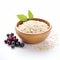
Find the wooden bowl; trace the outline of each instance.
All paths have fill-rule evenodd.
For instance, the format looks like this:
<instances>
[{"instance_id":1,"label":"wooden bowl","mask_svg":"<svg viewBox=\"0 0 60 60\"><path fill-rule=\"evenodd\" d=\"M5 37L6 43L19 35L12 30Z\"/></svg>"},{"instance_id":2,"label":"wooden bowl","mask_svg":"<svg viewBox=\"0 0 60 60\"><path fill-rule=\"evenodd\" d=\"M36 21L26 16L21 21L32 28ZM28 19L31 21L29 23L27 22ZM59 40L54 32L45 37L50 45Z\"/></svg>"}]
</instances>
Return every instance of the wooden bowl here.
<instances>
[{"instance_id":1,"label":"wooden bowl","mask_svg":"<svg viewBox=\"0 0 60 60\"><path fill-rule=\"evenodd\" d=\"M21 23L22 24L24 23L21 21L17 22L15 29L17 34L22 40L23 42L32 44L41 42L41 41L45 40L48 36L50 32L52 27L50 23L48 21L38 18L34 18L31 20L36 20L41 21L45 23L49 26L48 31L44 32L45 33L33 34L24 33L20 31L19 31L18 27ZM31 19L26 19L29 20Z\"/></svg>"}]
</instances>

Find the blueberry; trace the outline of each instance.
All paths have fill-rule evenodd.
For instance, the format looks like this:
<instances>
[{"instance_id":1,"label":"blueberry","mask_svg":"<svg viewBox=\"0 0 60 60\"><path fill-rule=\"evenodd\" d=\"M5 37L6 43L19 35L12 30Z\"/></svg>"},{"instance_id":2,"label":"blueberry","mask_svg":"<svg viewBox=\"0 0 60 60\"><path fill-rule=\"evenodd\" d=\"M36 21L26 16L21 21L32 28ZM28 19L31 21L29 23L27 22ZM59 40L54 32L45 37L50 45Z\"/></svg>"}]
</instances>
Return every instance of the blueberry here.
<instances>
[{"instance_id":1,"label":"blueberry","mask_svg":"<svg viewBox=\"0 0 60 60\"><path fill-rule=\"evenodd\" d=\"M15 44L15 41L12 41L11 44Z\"/></svg>"},{"instance_id":2,"label":"blueberry","mask_svg":"<svg viewBox=\"0 0 60 60\"><path fill-rule=\"evenodd\" d=\"M20 42L16 42L15 46L17 47L20 46Z\"/></svg>"},{"instance_id":3,"label":"blueberry","mask_svg":"<svg viewBox=\"0 0 60 60\"><path fill-rule=\"evenodd\" d=\"M7 45L7 40L5 40L4 41Z\"/></svg>"},{"instance_id":4,"label":"blueberry","mask_svg":"<svg viewBox=\"0 0 60 60\"><path fill-rule=\"evenodd\" d=\"M14 33L11 33L12 36L14 36Z\"/></svg>"},{"instance_id":5,"label":"blueberry","mask_svg":"<svg viewBox=\"0 0 60 60\"><path fill-rule=\"evenodd\" d=\"M13 44L11 44L11 48L15 48L15 45Z\"/></svg>"},{"instance_id":6,"label":"blueberry","mask_svg":"<svg viewBox=\"0 0 60 60\"><path fill-rule=\"evenodd\" d=\"M20 43L20 47L24 47L24 43Z\"/></svg>"},{"instance_id":7,"label":"blueberry","mask_svg":"<svg viewBox=\"0 0 60 60\"><path fill-rule=\"evenodd\" d=\"M22 42L21 44L16 37L15 35L14 37L14 33L10 33L12 34L7 34L7 40L4 40L4 42L10 46L12 47L10 48L20 47L24 47L24 43Z\"/></svg>"},{"instance_id":8,"label":"blueberry","mask_svg":"<svg viewBox=\"0 0 60 60\"><path fill-rule=\"evenodd\" d=\"M10 34L7 34L7 38L9 35Z\"/></svg>"}]
</instances>

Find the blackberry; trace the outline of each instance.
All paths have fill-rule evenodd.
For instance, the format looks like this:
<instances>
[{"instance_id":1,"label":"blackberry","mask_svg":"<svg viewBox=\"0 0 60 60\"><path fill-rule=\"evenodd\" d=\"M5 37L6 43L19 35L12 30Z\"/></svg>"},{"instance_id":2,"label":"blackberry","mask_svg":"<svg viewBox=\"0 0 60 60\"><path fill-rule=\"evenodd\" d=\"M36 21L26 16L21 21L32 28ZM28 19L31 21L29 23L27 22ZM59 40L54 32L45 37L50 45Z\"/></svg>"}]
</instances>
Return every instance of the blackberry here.
<instances>
[{"instance_id":1,"label":"blackberry","mask_svg":"<svg viewBox=\"0 0 60 60\"><path fill-rule=\"evenodd\" d=\"M8 45L11 45L11 41L7 40L9 41L7 41Z\"/></svg>"},{"instance_id":2,"label":"blackberry","mask_svg":"<svg viewBox=\"0 0 60 60\"><path fill-rule=\"evenodd\" d=\"M14 33L10 33L12 34L7 34L7 40L4 40L4 42L10 46L12 47L10 48L20 47L24 47L24 43L20 43L16 37L15 35L14 37Z\"/></svg>"},{"instance_id":3,"label":"blackberry","mask_svg":"<svg viewBox=\"0 0 60 60\"><path fill-rule=\"evenodd\" d=\"M10 34L8 38L9 40L13 40L13 38Z\"/></svg>"},{"instance_id":4,"label":"blackberry","mask_svg":"<svg viewBox=\"0 0 60 60\"><path fill-rule=\"evenodd\" d=\"M18 39L15 39L15 42L18 42Z\"/></svg>"}]
</instances>

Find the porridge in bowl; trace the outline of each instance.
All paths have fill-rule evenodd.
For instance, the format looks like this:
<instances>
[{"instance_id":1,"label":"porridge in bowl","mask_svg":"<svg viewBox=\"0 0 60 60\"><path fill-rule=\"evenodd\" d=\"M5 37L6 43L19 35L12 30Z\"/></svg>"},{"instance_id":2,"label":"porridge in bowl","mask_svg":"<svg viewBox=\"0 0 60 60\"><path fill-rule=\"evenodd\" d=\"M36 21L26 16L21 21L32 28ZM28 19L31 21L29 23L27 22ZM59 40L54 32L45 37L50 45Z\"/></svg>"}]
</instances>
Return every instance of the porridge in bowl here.
<instances>
[{"instance_id":1,"label":"porridge in bowl","mask_svg":"<svg viewBox=\"0 0 60 60\"><path fill-rule=\"evenodd\" d=\"M22 33L33 34L43 33L47 31L48 31L49 27L48 24L45 23L41 21L29 20L25 22L22 22L24 23L18 26L19 31L24 32Z\"/></svg>"},{"instance_id":2,"label":"porridge in bowl","mask_svg":"<svg viewBox=\"0 0 60 60\"><path fill-rule=\"evenodd\" d=\"M31 19L26 19L28 20L24 22L22 21L17 22L15 29L18 36L21 38L23 42L32 44L41 42L42 41L46 39L50 33L52 27L50 23L47 21L43 19L38 18L35 18Z\"/></svg>"}]
</instances>

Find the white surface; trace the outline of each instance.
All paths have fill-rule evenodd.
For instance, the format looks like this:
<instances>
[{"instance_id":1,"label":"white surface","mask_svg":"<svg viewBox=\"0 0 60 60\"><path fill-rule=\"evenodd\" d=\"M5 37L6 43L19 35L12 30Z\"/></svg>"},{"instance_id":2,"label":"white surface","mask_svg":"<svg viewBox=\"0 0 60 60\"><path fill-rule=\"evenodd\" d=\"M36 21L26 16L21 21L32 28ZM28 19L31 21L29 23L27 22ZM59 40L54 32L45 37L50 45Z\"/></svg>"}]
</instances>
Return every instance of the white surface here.
<instances>
[{"instance_id":1,"label":"white surface","mask_svg":"<svg viewBox=\"0 0 60 60\"><path fill-rule=\"evenodd\" d=\"M11 49L9 46L5 45L3 41L4 41L5 38L6 40L6 34L12 32L14 32L16 35L14 27L16 23L18 20L18 18L16 16L17 14L22 13L27 15L27 12L29 8L33 13L35 17L42 18L47 20L53 25L53 29L52 29L55 33L59 35L60 33L60 26L59 28L60 24L60 6L59 8L60 5L59 0L0 0L0 60L60 60L60 41L59 42L57 46L56 46L52 49L44 51L30 49L30 50L27 48L28 49L24 48L19 48ZM59 37L58 40L60 40L60 39Z\"/></svg>"}]
</instances>

